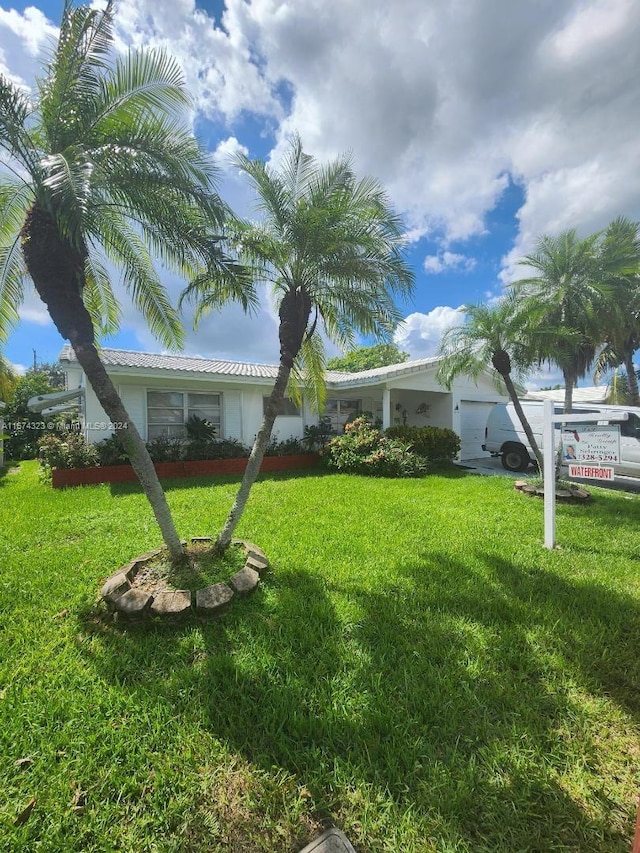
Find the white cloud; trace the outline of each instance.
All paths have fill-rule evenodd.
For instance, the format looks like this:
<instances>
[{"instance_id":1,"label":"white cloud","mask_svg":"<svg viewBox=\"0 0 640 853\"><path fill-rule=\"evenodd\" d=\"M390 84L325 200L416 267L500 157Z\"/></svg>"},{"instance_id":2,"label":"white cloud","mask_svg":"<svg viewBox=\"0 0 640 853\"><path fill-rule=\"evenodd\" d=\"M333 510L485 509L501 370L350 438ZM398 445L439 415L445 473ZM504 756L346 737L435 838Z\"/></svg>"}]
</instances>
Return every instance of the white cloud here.
<instances>
[{"instance_id":1,"label":"white cloud","mask_svg":"<svg viewBox=\"0 0 640 853\"><path fill-rule=\"evenodd\" d=\"M444 251L434 255L429 255L425 258L424 265L426 272L433 274L438 274L450 270L459 270L463 272L471 271L476 265L475 259L467 257L464 255L448 251Z\"/></svg>"},{"instance_id":2,"label":"white cloud","mask_svg":"<svg viewBox=\"0 0 640 853\"><path fill-rule=\"evenodd\" d=\"M213 156L214 161L222 168L230 168L230 161L239 154L249 155L249 151L247 147L239 142L235 136L232 136L220 141L215 150Z\"/></svg>"},{"instance_id":3,"label":"white cloud","mask_svg":"<svg viewBox=\"0 0 640 853\"><path fill-rule=\"evenodd\" d=\"M18 363L8 362L10 368L16 375L21 376L25 375L27 368L25 365Z\"/></svg>"},{"instance_id":4,"label":"white cloud","mask_svg":"<svg viewBox=\"0 0 640 853\"><path fill-rule=\"evenodd\" d=\"M19 315L21 320L33 323L40 326L52 325L52 321L46 307L32 288L26 288L24 301L19 310Z\"/></svg>"},{"instance_id":5,"label":"white cloud","mask_svg":"<svg viewBox=\"0 0 640 853\"><path fill-rule=\"evenodd\" d=\"M443 335L446 330L455 325L461 325L464 321L464 314L461 308L455 309L448 306L438 306L427 314L416 312L409 315L400 323L394 336L394 340L400 349L410 353L411 358L422 358L436 355Z\"/></svg>"}]
</instances>

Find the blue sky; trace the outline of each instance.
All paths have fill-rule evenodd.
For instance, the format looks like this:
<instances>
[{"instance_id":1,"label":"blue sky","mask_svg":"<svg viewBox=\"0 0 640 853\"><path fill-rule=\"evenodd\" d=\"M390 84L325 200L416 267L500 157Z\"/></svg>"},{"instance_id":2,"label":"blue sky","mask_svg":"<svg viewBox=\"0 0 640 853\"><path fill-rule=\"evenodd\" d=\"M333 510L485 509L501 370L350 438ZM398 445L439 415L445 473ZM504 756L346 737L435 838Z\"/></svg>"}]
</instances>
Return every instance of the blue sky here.
<instances>
[{"instance_id":1,"label":"blue sky","mask_svg":"<svg viewBox=\"0 0 640 853\"><path fill-rule=\"evenodd\" d=\"M590 234L621 214L640 220L640 46L640 4L631 0L541 0L533 5L501 0L460 3L447 0L352 0L210 0L129 0L116 9L118 46L162 46L178 57L195 100L194 129L219 160L221 195L241 214L252 210L246 189L223 157L238 148L276 162L291 132L299 131L306 149L322 160L350 150L358 173L377 176L404 217L412 239L408 254L418 280L414 300L402 307L406 320L397 332L398 343L414 357L434 354L445 327L461 319L460 305L497 297L505 283L517 276L517 260L533 248L537 236L573 227ZM187 352L242 360L275 361L278 353L276 319L267 298L257 318L247 318L235 307L208 319L197 333L188 325ZM29 86L60 18L62 2L0 4L0 71ZM38 361L53 361L63 344L35 295L27 298L20 323L3 350L15 365L30 366L35 348ZM107 344L132 349L160 349L126 303L121 333ZM556 381L554 374L532 377L531 385ZM179 294L180 282L168 281L171 294Z\"/></svg>"}]
</instances>

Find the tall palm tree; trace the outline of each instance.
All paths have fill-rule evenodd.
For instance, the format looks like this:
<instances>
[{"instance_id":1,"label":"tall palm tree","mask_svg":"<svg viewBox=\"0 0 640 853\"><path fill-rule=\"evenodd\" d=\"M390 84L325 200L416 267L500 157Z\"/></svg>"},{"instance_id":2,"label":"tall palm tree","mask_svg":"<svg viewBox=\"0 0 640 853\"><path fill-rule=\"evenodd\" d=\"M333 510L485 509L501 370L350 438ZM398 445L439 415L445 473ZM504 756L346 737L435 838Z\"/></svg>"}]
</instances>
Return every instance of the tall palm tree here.
<instances>
[{"instance_id":1,"label":"tall palm tree","mask_svg":"<svg viewBox=\"0 0 640 853\"><path fill-rule=\"evenodd\" d=\"M640 346L640 233L638 223L621 217L610 223L604 234L600 247L599 258L602 278L611 285L608 309L601 314L604 345L596 360L595 380L599 380L606 371L624 365L628 384L628 402L635 406L640 406L640 396L636 372L633 362L634 353Z\"/></svg>"},{"instance_id":2,"label":"tall palm tree","mask_svg":"<svg viewBox=\"0 0 640 853\"><path fill-rule=\"evenodd\" d=\"M437 377L444 386L450 389L456 376L464 375L476 380L491 365L501 378L541 470L543 466L542 454L519 400L512 373L520 374L535 362L535 355L529 344L530 317L519 309L519 301L512 295L508 295L493 306L480 304L464 306L465 320L464 324L451 327L445 332L440 347L440 360Z\"/></svg>"},{"instance_id":3,"label":"tall palm tree","mask_svg":"<svg viewBox=\"0 0 640 853\"><path fill-rule=\"evenodd\" d=\"M186 117L189 100L178 65L161 51L131 52L123 58L114 58L111 2L101 11L85 6L74 8L66 1L57 46L41 78L33 102L8 79L0 77L0 145L4 150L6 171L0 181L0 340L17 320L26 278L30 278L61 336L69 341L102 407L112 422L149 500L172 557L178 560L184 552L151 459L100 359L95 334L116 330L120 311L110 284L107 262L120 269L125 288L157 338L169 349L180 345L184 330L155 269L154 256L169 270L191 276L200 265L221 266L218 243L207 236L207 228L220 226L225 208L213 189L213 167L189 130Z\"/></svg>"},{"instance_id":4,"label":"tall palm tree","mask_svg":"<svg viewBox=\"0 0 640 853\"><path fill-rule=\"evenodd\" d=\"M598 347L602 341L601 315L611 289L600 273L598 262L599 233L579 240L575 230L569 230L556 237L544 235L539 239L535 252L524 257L519 263L537 270L538 276L524 278L511 284L513 290L523 302L523 311L537 314L539 326L545 332L538 340L539 360L557 364L563 374L565 385L564 412L571 412L573 407L573 391L579 379L584 377L594 360ZM547 332L555 328L559 336L565 335L561 347Z\"/></svg>"},{"instance_id":5,"label":"tall palm tree","mask_svg":"<svg viewBox=\"0 0 640 853\"><path fill-rule=\"evenodd\" d=\"M236 222L236 246L241 260L255 269L255 282L271 283L279 312L280 361L276 381L267 402L264 419L258 433L236 498L216 545L223 551L229 544L257 476L277 413L288 386L294 390L304 385L319 410L324 406L324 344L317 327L344 349L354 343L356 332L388 338L401 316L393 297L409 295L413 287L413 274L402 256L402 224L376 180L357 180L348 157L341 157L323 166L304 151L298 137L292 143L279 171L240 155L235 163L248 178L256 192L261 219L257 224ZM185 297L198 299L197 316L218 305L219 294L196 283L186 290Z\"/></svg>"}]
</instances>

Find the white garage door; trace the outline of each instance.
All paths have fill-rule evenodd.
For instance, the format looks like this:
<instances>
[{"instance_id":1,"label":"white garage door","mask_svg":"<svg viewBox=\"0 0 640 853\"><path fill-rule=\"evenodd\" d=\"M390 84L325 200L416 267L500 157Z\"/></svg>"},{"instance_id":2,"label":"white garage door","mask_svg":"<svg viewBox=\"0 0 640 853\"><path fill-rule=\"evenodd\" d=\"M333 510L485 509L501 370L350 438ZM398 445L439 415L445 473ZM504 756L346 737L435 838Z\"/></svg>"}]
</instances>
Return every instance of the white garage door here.
<instances>
[{"instance_id":1,"label":"white garage door","mask_svg":"<svg viewBox=\"0 0 640 853\"><path fill-rule=\"evenodd\" d=\"M485 429L490 412L495 404L491 403L474 401L461 401L460 408L461 422L461 445L460 460L471 459L490 456L481 449L485 436Z\"/></svg>"}]
</instances>

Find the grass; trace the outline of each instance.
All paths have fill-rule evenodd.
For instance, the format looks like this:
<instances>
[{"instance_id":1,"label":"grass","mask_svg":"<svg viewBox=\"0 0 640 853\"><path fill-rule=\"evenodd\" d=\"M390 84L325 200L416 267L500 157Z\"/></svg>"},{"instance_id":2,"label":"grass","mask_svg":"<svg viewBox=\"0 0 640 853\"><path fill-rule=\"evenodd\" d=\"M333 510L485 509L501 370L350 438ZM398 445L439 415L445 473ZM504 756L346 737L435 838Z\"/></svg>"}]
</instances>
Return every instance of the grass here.
<instances>
[{"instance_id":1,"label":"grass","mask_svg":"<svg viewBox=\"0 0 640 853\"><path fill-rule=\"evenodd\" d=\"M558 506L558 551L542 549L542 504L514 492L512 480L446 472L420 480L386 481L336 475L274 476L257 483L238 533L263 547L273 566L256 595L238 602L220 621L177 628L119 629L99 619L94 600L103 579L134 556L161 543L149 510L135 485L99 486L55 492L38 484L33 463L0 479L0 851L292 851L301 848L330 820L343 828L359 853L483 851L625 851L630 849L640 760L640 556L638 496L598 491L592 505ZM216 533L233 499L237 479L170 481L166 492L183 537ZM13 822L34 796L37 802L24 826Z\"/></svg>"},{"instance_id":2,"label":"grass","mask_svg":"<svg viewBox=\"0 0 640 853\"><path fill-rule=\"evenodd\" d=\"M233 544L222 554L218 554L211 543L188 543L186 547L187 559L185 563L173 565L165 548L157 557L148 561L137 573L134 580L134 585L150 591L164 589L181 589L193 592L219 582L228 582L230 578L244 566L246 559L245 550L238 545Z\"/></svg>"}]
</instances>

